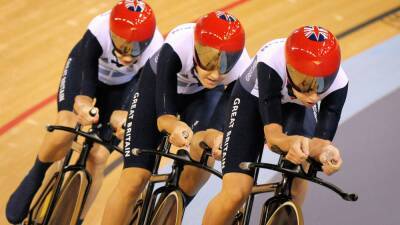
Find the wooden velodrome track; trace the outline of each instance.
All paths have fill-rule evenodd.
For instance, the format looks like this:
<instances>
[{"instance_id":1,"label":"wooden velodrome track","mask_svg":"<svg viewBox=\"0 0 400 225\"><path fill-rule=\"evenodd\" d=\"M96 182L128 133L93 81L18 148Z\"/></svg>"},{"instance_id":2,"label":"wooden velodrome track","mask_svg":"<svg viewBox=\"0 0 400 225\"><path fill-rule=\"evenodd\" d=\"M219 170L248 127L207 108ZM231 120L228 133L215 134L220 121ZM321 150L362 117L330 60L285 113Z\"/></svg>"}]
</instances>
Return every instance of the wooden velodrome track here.
<instances>
[{"instance_id":1,"label":"wooden velodrome track","mask_svg":"<svg viewBox=\"0 0 400 225\"><path fill-rule=\"evenodd\" d=\"M44 125L54 121L56 111L55 96L65 60L74 44L80 39L92 17L111 8L116 1L72 0L67 1L35 0L6 1L0 0L0 159L0 225L7 224L4 215L6 201L31 166L45 132ZM165 34L176 25L194 20L198 17L212 10L225 9L238 16L245 28L247 38L246 45L251 55L254 55L259 47L271 39L286 36L295 28L302 25L317 24L324 26L336 34L342 33L390 10L400 6L399 0L357 0L353 1L343 0L328 1L306 0L187 0L170 1L148 0L155 12L159 29ZM399 33L400 29L399 10L394 14L375 21L340 39L344 59L356 54ZM86 219L85 224L99 224L106 199L118 178L120 169L115 169L108 175L98 198ZM119 156L114 153L108 163L115 161Z\"/></svg>"}]
</instances>

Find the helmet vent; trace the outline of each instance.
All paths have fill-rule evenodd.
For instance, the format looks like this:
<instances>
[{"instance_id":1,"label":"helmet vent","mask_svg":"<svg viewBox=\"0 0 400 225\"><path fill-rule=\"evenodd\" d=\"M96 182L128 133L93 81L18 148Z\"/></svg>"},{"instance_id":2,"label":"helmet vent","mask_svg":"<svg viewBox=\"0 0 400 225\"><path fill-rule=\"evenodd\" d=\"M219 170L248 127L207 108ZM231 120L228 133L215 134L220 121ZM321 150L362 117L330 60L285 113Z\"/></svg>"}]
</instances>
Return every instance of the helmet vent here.
<instances>
[{"instance_id":1,"label":"helmet vent","mask_svg":"<svg viewBox=\"0 0 400 225\"><path fill-rule=\"evenodd\" d=\"M125 1L125 5L130 11L137 12L143 12L145 8L145 3L143 1L139 0L127 0Z\"/></svg>"},{"instance_id":2,"label":"helmet vent","mask_svg":"<svg viewBox=\"0 0 400 225\"><path fill-rule=\"evenodd\" d=\"M328 31L325 29L321 27L317 26L305 26L304 29L304 34L309 40L321 42L326 40L328 37Z\"/></svg>"},{"instance_id":3,"label":"helmet vent","mask_svg":"<svg viewBox=\"0 0 400 225\"><path fill-rule=\"evenodd\" d=\"M224 20L228 22L234 22L238 20L233 16L225 12L221 11L217 11L216 14L218 18Z\"/></svg>"}]
</instances>

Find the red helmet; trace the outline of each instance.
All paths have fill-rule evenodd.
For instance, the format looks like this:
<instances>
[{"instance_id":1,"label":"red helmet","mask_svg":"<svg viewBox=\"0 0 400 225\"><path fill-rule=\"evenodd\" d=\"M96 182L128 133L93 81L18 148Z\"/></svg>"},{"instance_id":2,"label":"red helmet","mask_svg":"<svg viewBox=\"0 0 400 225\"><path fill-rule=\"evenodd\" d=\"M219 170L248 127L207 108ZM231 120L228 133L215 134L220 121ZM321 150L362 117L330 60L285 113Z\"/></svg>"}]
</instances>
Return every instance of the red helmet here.
<instances>
[{"instance_id":1,"label":"red helmet","mask_svg":"<svg viewBox=\"0 0 400 225\"><path fill-rule=\"evenodd\" d=\"M141 0L120 0L113 8L110 15L110 31L113 44L117 51L123 54L128 54L136 57L140 55L147 47L151 41L155 32L156 22L153 11L148 4Z\"/></svg>"},{"instance_id":2,"label":"red helmet","mask_svg":"<svg viewBox=\"0 0 400 225\"><path fill-rule=\"evenodd\" d=\"M230 71L239 59L244 48L245 42L245 33L238 19L226 12L220 11L214 11L198 19L196 23L194 36L195 42L195 61L200 67L206 70L213 70L218 69L221 74L224 74Z\"/></svg>"},{"instance_id":3,"label":"red helmet","mask_svg":"<svg viewBox=\"0 0 400 225\"><path fill-rule=\"evenodd\" d=\"M318 26L305 26L295 30L286 40L285 49L285 53L288 72L290 82L294 89L301 92L312 92L323 93L329 88L335 79L340 66L341 56L339 44L336 38L330 31Z\"/></svg>"}]
</instances>

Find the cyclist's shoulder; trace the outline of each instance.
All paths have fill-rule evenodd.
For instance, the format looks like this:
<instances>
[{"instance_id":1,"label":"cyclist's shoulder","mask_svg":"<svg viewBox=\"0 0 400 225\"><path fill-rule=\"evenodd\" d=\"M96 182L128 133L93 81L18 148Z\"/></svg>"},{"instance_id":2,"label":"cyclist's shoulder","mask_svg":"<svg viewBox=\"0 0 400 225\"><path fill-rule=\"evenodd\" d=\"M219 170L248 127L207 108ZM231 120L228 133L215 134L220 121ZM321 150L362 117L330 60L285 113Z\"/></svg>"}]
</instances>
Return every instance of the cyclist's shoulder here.
<instances>
[{"instance_id":1,"label":"cyclist's shoulder","mask_svg":"<svg viewBox=\"0 0 400 225\"><path fill-rule=\"evenodd\" d=\"M111 12L110 10L108 11L103 13L99 15L98 15L91 20L88 26L88 30L89 30L97 37L105 34L109 35L109 24L110 12Z\"/></svg>"},{"instance_id":2,"label":"cyclist's shoulder","mask_svg":"<svg viewBox=\"0 0 400 225\"><path fill-rule=\"evenodd\" d=\"M182 37L191 36L192 36L193 38L194 34L195 23L185 23L177 26L170 31L167 36L167 40L170 39Z\"/></svg>"},{"instance_id":3,"label":"cyclist's shoulder","mask_svg":"<svg viewBox=\"0 0 400 225\"><path fill-rule=\"evenodd\" d=\"M286 61L284 51L285 41L286 43L286 38L282 38L278 39L275 39L269 42L268 42L261 47L254 58L257 62L257 63L260 62L264 63L273 69L283 78L286 73Z\"/></svg>"},{"instance_id":4,"label":"cyclist's shoulder","mask_svg":"<svg viewBox=\"0 0 400 225\"><path fill-rule=\"evenodd\" d=\"M178 26L171 30L167 36L164 43L168 43L173 49L179 53L185 49L189 49L192 51L194 50L189 46L194 46L194 28L195 24L193 23L186 23Z\"/></svg>"}]
</instances>

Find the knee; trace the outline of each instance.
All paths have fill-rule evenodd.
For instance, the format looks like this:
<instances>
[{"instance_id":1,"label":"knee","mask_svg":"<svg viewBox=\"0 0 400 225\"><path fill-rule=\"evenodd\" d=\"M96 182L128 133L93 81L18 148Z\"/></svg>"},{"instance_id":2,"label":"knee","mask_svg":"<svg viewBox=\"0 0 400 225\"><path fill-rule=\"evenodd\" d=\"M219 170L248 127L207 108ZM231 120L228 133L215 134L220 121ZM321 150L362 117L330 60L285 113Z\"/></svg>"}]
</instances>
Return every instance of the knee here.
<instances>
[{"instance_id":1,"label":"knee","mask_svg":"<svg viewBox=\"0 0 400 225\"><path fill-rule=\"evenodd\" d=\"M59 125L70 127L75 127L77 123L77 118L75 114L73 112L67 111L63 110L65 111L62 111L58 112L56 120L56 124Z\"/></svg>"},{"instance_id":2,"label":"knee","mask_svg":"<svg viewBox=\"0 0 400 225\"><path fill-rule=\"evenodd\" d=\"M110 154L107 149L98 145L95 145L91 150L88 158L88 162L93 165L96 166L103 166L105 165Z\"/></svg>"},{"instance_id":3,"label":"knee","mask_svg":"<svg viewBox=\"0 0 400 225\"><path fill-rule=\"evenodd\" d=\"M60 147L73 140L74 134L68 132L60 131L56 131L58 130L51 132L49 138L50 136L50 143L59 147ZM57 114L57 116L55 124L61 126L71 127L75 127L77 123L77 120L75 114L71 112L67 111L62 111Z\"/></svg>"},{"instance_id":4,"label":"knee","mask_svg":"<svg viewBox=\"0 0 400 225\"><path fill-rule=\"evenodd\" d=\"M120 180L118 184L118 188L121 193L128 198L133 198L141 193L150 178L151 172L144 169L134 168L136 169L127 169L123 170Z\"/></svg>"},{"instance_id":5,"label":"knee","mask_svg":"<svg viewBox=\"0 0 400 225\"><path fill-rule=\"evenodd\" d=\"M198 132L197 132L193 135L192 140L190 146L190 156L195 160L199 161L203 152L203 150L200 146L200 142L202 142L204 138L205 132L206 131L200 131Z\"/></svg>"},{"instance_id":6,"label":"knee","mask_svg":"<svg viewBox=\"0 0 400 225\"><path fill-rule=\"evenodd\" d=\"M56 154L63 151L59 151L59 149L68 149L73 140L75 135L71 133L62 131L55 130L55 131L48 133L47 134L45 140L45 149L50 149L46 151L48 151L53 152L57 150ZM57 118L55 124L57 125L69 127L73 127L75 126L77 122L76 117L72 112L66 111L62 111L57 114ZM63 154L65 153L60 153Z\"/></svg>"},{"instance_id":7,"label":"knee","mask_svg":"<svg viewBox=\"0 0 400 225\"><path fill-rule=\"evenodd\" d=\"M240 206L245 202L249 195L251 191L251 188L246 188L242 186L238 186L236 187L224 188L221 193L230 204L230 205L239 206Z\"/></svg>"},{"instance_id":8,"label":"knee","mask_svg":"<svg viewBox=\"0 0 400 225\"><path fill-rule=\"evenodd\" d=\"M250 176L242 174L236 173L229 173L224 175L223 180L223 185L221 194L226 202L228 202L228 203L236 208L238 208L243 204L250 194L253 186L253 178Z\"/></svg>"},{"instance_id":9,"label":"knee","mask_svg":"<svg viewBox=\"0 0 400 225\"><path fill-rule=\"evenodd\" d=\"M294 179L294 181L291 190L291 194L295 197L301 197L305 195L308 189L308 182L304 180L300 179Z\"/></svg>"}]
</instances>

